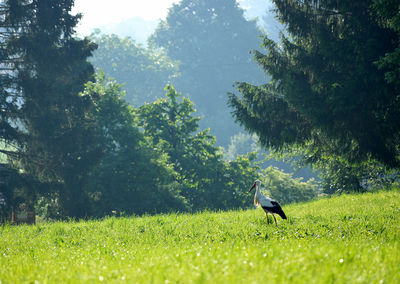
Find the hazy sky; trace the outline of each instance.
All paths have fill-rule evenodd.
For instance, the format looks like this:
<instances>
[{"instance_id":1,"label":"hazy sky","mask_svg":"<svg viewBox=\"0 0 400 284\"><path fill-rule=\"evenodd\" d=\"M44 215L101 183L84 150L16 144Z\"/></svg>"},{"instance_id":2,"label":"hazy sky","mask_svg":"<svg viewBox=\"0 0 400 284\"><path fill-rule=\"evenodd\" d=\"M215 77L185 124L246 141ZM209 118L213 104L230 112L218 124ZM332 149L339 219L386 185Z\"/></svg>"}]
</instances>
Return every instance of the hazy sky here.
<instances>
[{"instance_id":1,"label":"hazy sky","mask_svg":"<svg viewBox=\"0 0 400 284\"><path fill-rule=\"evenodd\" d=\"M82 13L83 17L78 25L77 30L78 33L85 35L89 34L92 29L109 24L114 24L122 22L125 19L136 17L140 17L146 20L151 20L163 18L167 15L168 9L174 3L178 3L180 0L99 0L75 0L75 6L72 13Z\"/></svg>"},{"instance_id":2,"label":"hazy sky","mask_svg":"<svg viewBox=\"0 0 400 284\"><path fill-rule=\"evenodd\" d=\"M180 0L102 0L75 0L75 6L72 13L82 13L83 17L77 27L78 34L83 35L89 35L92 29L113 24L118 24L129 18L139 17L148 20L164 19L168 12L168 8L172 6L172 4L180 2ZM253 0L238 0L239 3L243 4L243 8L248 8L249 3L256 2Z\"/></svg>"}]
</instances>

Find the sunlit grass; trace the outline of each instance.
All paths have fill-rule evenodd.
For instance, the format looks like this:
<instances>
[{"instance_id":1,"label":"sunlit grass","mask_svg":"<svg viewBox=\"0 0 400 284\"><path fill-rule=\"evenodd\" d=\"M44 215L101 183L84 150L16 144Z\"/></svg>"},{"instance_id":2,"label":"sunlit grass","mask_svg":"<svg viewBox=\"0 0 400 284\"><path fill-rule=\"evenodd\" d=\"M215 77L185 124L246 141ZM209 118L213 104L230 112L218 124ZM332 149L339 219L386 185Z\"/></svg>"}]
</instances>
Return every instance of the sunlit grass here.
<instances>
[{"instance_id":1,"label":"sunlit grass","mask_svg":"<svg viewBox=\"0 0 400 284\"><path fill-rule=\"evenodd\" d=\"M97 282L158 283L300 283L399 283L400 243L400 192L396 190L360 195L345 195L302 204L290 205L283 208L289 218L286 222L278 218L278 226L273 225L267 226L265 215L261 209L242 211L220 212L207 212L196 214L179 214L126 218L109 218L99 221L49 223L32 226L0 226L0 279L2 283L57 283Z\"/></svg>"}]
</instances>

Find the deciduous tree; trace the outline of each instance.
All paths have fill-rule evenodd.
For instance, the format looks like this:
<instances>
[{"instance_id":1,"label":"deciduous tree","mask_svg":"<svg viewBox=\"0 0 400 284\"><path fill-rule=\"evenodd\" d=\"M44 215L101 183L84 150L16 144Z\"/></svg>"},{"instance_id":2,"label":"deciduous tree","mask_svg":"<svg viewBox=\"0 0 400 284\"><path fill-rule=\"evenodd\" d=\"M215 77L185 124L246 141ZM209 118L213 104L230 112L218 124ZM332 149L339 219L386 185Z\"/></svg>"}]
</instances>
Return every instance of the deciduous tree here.
<instances>
[{"instance_id":1,"label":"deciduous tree","mask_svg":"<svg viewBox=\"0 0 400 284\"><path fill-rule=\"evenodd\" d=\"M248 81L254 83L260 83L265 78L251 59L250 50L256 48L261 44L259 38L261 31L257 28L256 21L248 21L244 18L243 11L235 0L183 0L170 8L167 18L161 22L155 32L150 39L150 44L164 49L171 58L180 62L179 69L181 75L172 82L175 86L190 97L196 105L201 116L200 126L204 128L211 127L211 133L217 137L219 145L227 145L231 136L240 130L234 123L227 107L227 92L232 90L232 86L235 81Z\"/></svg>"},{"instance_id":2,"label":"deciduous tree","mask_svg":"<svg viewBox=\"0 0 400 284\"><path fill-rule=\"evenodd\" d=\"M104 74L99 74L95 83L90 82L86 85L85 94L99 97L94 114L98 123L96 141L104 152L104 155L100 162L89 174L88 182L85 188L90 199L91 214L95 216L111 215L113 211L131 214L158 213L172 211L186 211L186 203L180 192L181 187L175 180L177 174L169 163L167 156L159 150L154 149L151 139L147 138L139 131L133 109L124 99L125 94L122 90L120 85L114 81L105 79Z\"/></svg>"},{"instance_id":3,"label":"deciduous tree","mask_svg":"<svg viewBox=\"0 0 400 284\"><path fill-rule=\"evenodd\" d=\"M158 100L151 104L146 104L138 109L139 122L144 131L144 135L152 138L155 145L168 155L169 159L178 175L176 179L182 186L182 194L194 210L209 209L224 209L246 207L248 198L244 191L243 184L256 178L258 168L251 162L255 160L255 155L246 158L240 157L229 163L222 160L222 151L215 144L215 137L209 134L209 130L198 131L199 117L193 116L194 104L190 99L183 97L171 86L166 86L166 98Z\"/></svg>"},{"instance_id":4,"label":"deciduous tree","mask_svg":"<svg viewBox=\"0 0 400 284\"><path fill-rule=\"evenodd\" d=\"M152 102L158 98L164 97L163 89L165 85L178 76L178 63L173 61L166 55L164 51L154 49L150 47L145 47L137 43L129 37L121 38L116 35L102 35L99 30L90 35L91 40L98 44L99 48L94 52L94 56L90 60L95 67L105 72L107 76L115 79L121 84L123 84L123 88L127 93L125 99L132 105L137 107L146 102Z\"/></svg>"}]
</instances>

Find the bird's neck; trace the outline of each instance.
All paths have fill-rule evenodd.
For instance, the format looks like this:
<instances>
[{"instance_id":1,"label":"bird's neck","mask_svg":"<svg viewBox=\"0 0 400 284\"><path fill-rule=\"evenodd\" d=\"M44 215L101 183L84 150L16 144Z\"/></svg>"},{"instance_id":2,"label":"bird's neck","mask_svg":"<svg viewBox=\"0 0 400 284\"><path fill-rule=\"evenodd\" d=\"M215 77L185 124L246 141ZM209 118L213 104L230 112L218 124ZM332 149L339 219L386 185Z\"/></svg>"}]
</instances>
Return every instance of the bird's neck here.
<instances>
[{"instance_id":1,"label":"bird's neck","mask_svg":"<svg viewBox=\"0 0 400 284\"><path fill-rule=\"evenodd\" d=\"M258 185L256 185L256 189L254 197L254 204L255 206L259 206L260 205L259 200L260 194L261 196L260 190Z\"/></svg>"}]
</instances>

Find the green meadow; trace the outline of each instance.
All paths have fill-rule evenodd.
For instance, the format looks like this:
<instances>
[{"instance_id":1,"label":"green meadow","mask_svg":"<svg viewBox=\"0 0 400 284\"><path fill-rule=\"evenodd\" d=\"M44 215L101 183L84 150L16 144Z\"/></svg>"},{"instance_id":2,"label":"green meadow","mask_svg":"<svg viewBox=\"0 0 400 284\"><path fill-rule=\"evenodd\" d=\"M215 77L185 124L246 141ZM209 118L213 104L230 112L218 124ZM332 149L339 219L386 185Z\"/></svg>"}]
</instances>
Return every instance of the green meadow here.
<instances>
[{"instance_id":1,"label":"green meadow","mask_svg":"<svg viewBox=\"0 0 400 284\"><path fill-rule=\"evenodd\" d=\"M205 212L194 214L172 214L152 216L115 218L75 222L40 223L33 226L16 226L6 225L0 227L0 283L205 283L400 283L400 190L337 196L307 203L284 206L288 221L277 218L278 224L268 225L262 209L252 209L244 211L214 212Z\"/></svg>"}]
</instances>

